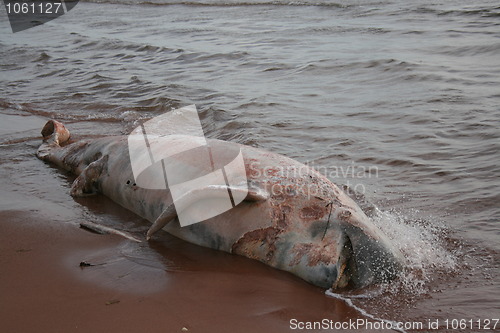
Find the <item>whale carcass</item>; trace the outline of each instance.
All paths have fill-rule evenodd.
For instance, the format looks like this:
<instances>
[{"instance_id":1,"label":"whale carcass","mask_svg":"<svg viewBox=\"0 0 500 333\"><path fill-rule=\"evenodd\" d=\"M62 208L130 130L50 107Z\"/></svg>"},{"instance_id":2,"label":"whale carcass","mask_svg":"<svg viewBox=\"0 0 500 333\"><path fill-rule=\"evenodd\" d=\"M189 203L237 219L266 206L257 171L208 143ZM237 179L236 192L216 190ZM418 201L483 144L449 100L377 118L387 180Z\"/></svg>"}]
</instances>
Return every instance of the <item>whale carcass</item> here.
<instances>
[{"instance_id":1,"label":"whale carcass","mask_svg":"<svg viewBox=\"0 0 500 333\"><path fill-rule=\"evenodd\" d=\"M328 179L313 169L292 159L260 149L235 143L210 139L206 141L212 153L230 160L240 153L246 176L245 187L228 186L234 197L243 193L240 202L231 209L200 222L182 226L179 222L179 205L175 205L171 191L163 189L148 189L137 185L131 165L128 136L116 136L70 142L70 134L63 124L54 120L49 120L42 130L43 142L36 155L44 161L52 163L77 175L71 189L71 196L82 196L101 193L117 203L150 221L152 226L147 235L148 240L158 230L162 229L175 236L191 243L255 259L275 268L289 272L319 287L336 289L348 287L359 288L393 279L400 273L403 261L401 254L363 212L355 202ZM228 187L208 186L202 191L187 192L182 198L184 208L195 207L200 200L210 200L228 192ZM167 150L189 145L195 138L188 136L177 136L162 141L161 149ZM197 165L201 155L196 148L179 157L184 165Z\"/></svg>"}]
</instances>

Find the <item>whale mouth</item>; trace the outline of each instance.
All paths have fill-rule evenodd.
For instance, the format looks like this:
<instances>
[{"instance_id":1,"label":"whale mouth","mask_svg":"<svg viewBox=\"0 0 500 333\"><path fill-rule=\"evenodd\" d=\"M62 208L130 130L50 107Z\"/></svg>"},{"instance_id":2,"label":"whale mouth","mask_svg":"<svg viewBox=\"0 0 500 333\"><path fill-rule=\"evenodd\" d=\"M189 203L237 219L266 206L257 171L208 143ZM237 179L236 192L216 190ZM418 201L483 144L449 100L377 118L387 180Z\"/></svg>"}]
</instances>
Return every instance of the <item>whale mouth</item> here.
<instances>
[{"instance_id":1,"label":"whale mouth","mask_svg":"<svg viewBox=\"0 0 500 333\"><path fill-rule=\"evenodd\" d=\"M336 265L337 271L337 277L332 285L332 289L354 289L367 287L372 284L385 283L398 277L403 268L404 259L400 253L381 238L377 239L365 233L362 229L352 226L345 226L343 232L339 257Z\"/></svg>"},{"instance_id":2,"label":"whale mouth","mask_svg":"<svg viewBox=\"0 0 500 333\"><path fill-rule=\"evenodd\" d=\"M344 232L342 243L341 241L342 247L337 264L337 277L331 288L334 289L342 289L351 287L355 287L356 275L357 270L356 267L356 262L352 245L351 241L348 236Z\"/></svg>"}]
</instances>

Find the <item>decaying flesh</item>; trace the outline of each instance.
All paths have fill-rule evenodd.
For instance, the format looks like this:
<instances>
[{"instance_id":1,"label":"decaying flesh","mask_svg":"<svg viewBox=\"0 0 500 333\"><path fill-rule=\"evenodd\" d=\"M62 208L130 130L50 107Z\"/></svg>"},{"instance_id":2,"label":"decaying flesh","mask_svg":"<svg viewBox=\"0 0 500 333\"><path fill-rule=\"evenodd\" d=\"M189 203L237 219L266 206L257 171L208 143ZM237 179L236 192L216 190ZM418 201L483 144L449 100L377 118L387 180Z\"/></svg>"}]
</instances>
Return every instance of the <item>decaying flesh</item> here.
<instances>
[{"instance_id":1,"label":"decaying flesh","mask_svg":"<svg viewBox=\"0 0 500 333\"><path fill-rule=\"evenodd\" d=\"M286 157L259 149L219 140L208 140L209 147L220 156L227 155L228 161L241 150L245 163L249 192L245 200L231 210L202 222L183 227L179 225L175 208L169 190L149 190L138 187L135 183L131 167L126 137L109 137L67 144L69 133L62 123L50 120L42 130L44 140L37 153L38 158L57 165L78 175L70 191L74 197L102 193L124 207L154 223L147 235L148 240L157 231L161 229L189 242L258 260L268 265L294 274L315 285L325 288L361 287L395 278L401 269L402 257L383 233L374 225L353 200L328 179L313 169ZM193 193L182 199L194 206L197 200L201 200L199 193ZM172 145L181 145L191 138L184 137L165 143L165 149ZM196 166L198 156L194 153L181 157ZM216 196L221 189L214 187L204 192Z\"/></svg>"}]
</instances>

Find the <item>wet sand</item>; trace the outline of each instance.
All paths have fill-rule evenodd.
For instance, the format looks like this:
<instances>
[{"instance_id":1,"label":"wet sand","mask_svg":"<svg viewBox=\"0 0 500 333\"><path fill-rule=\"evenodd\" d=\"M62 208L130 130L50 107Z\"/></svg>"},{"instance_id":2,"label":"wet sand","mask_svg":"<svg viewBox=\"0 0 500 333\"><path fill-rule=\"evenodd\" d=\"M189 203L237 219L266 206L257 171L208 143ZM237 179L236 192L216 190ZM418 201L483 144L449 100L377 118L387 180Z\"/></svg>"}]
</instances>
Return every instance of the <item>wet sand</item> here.
<instances>
[{"instance_id":1,"label":"wet sand","mask_svg":"<svg viewBox=\"0 0 500 333\"><path fill-rule=\"evenodd\" d=\"M0 234L2 272L1 277L2 300L0 319L6 332L75 331L97 332L108 331L181 332L184 326L191 332L289 332L289 320L293 318L310 321L326 319L340 320L360 318L357 313L340 302L326 297L323 291L284 273L278 272L256 262L206 249L199 248L167 236L149 245L125 240L118 236L94 234L83 230L74 225L37 217L37 213L22 211L1 211L2 230ZM95 266L79 267L82 261Z\"/></svg>"}]
</instances>

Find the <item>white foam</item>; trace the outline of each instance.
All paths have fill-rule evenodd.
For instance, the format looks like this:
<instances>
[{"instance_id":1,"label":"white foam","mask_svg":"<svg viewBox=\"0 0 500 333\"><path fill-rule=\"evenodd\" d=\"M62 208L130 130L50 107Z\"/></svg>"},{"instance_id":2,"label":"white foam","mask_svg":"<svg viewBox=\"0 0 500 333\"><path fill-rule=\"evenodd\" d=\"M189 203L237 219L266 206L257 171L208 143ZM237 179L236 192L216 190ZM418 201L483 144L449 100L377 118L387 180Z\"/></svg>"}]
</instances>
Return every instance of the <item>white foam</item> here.
<instances>
[{"instance_id":1,"label":"white foam","mask_svg":"<svg viewBox=\"0 0 500 333\"><path fill-rule=\"evenodd\" d=\"M364 310L364 309L354 304L351 299L342 295L335 293L334 293L330 290L328 290L324 293L328 296L339 299L343 301L351 307L358 311L359 312L364 316L374 320L377 321L387 324L387 327L391 327L392 330L400 332L406 333L406 331L402 329L398 328L398 323L394 321L378 318Z\"/></svg>"},{"instance_id":2,"label":"white foam","mask_svg":"<svg viewBox=\"0 0 500 333\"><path fill-rule=\"evenodd\" d=\"M406 260L405 268L399 279L399 287L403 287L404 291L419 294L426 292L425 285L439 272L451 272L457 268L457 261L454 255L450 251L445 248L445 244L444 235L445 229L437 223L430 223L412 217L410 213L404 214L396 212L384 212L377 209L372 218L373 221L401 252L404 256Z\"/></svg>"},{"instance_id":3,"label":"white foam","mask_svg":"<svg viewBox=\"0 0 500 333\"><path fill-rule=\"evenodd\" d=\"M382 322L396 331L405 332L397 327L397 322L379 318L367 312L364 308L374 308L374 312L378 312L398 299L421 295L429 292L429 283L440 273L447 273L452 272L458 268L457 259L453 253L446 248L445 228L435 221L430 222L417 218L418 212L409 212L404 214L399 212L384 212L376 208L372 217L373 223L389 238L396 248L400 250L406 260L405 266L399 277L394 281L369 288L358 294L359 291L340 294L327 290L325 294L343 301L363 315L374 320Z\"/></svg>"}]
</instances>

